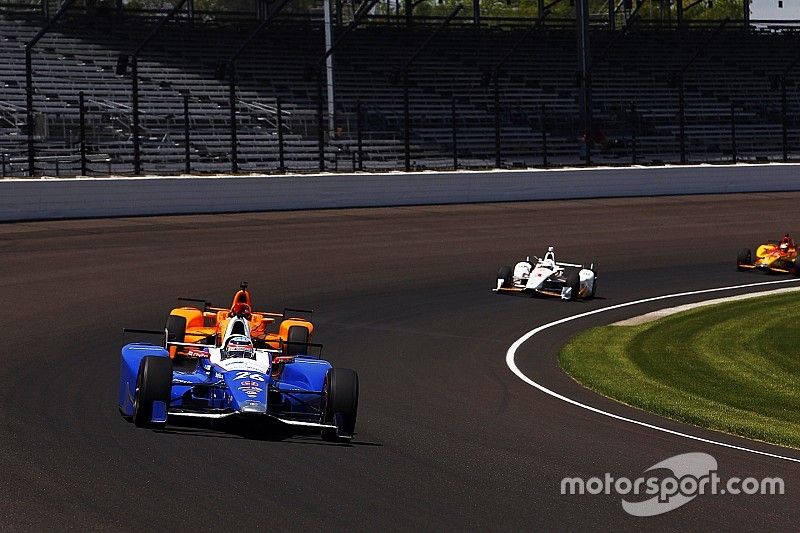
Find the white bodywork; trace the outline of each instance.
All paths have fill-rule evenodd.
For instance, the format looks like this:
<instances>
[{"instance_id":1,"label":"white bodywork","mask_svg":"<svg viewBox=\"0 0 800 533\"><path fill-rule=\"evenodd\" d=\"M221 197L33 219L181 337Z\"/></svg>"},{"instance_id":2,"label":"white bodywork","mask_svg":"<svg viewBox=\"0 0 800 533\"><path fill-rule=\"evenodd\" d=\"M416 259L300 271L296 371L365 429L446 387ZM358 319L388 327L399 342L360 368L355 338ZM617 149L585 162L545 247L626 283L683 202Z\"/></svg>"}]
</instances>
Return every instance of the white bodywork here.
<instances>
[{"instance_id":1,"label":"white bodywork","mask_svg":"<svg viewBox=\"0 0 800 533\"><path fill-rule=\"evenodd\" d=\"M227 371L236 370L259 372L265 374L269 373L271 362L270 350L260 349L255 349L256 359L240 358L234 358L222 359L222 347L209 347L208 350L210 362L219 366ZM250 329L248 320L239 316L235 316L230 319L227 325L222 341L221 346L226 346L229 338L234 335L242 335L250 337Z\"/></svg>"},{"instance_id":2,"label":"white bodywork","mask_svg":"<svg viewBox=\"0 0 800 533\"><path fill-rule=\"evenodd\" d=\"M535 291L553 295L557 294L553 287L546 287L547 283L561 285L558 294L564 300L590 297L593 293L596 276L591 264L589 269L580 264L556 262L554 250L551 245L543 258L534 258L535 262L531 261L529 256L525 261L518 262L513 269L513 276L510 282L511 287L507 287L507 280L498 277L496 286L493 290L497 292L505 290L518 291ZM579 290L577 295L572 295L573 289L566 284L567 273L565 267L578 268Z\"/></svg>"}]
</instances>

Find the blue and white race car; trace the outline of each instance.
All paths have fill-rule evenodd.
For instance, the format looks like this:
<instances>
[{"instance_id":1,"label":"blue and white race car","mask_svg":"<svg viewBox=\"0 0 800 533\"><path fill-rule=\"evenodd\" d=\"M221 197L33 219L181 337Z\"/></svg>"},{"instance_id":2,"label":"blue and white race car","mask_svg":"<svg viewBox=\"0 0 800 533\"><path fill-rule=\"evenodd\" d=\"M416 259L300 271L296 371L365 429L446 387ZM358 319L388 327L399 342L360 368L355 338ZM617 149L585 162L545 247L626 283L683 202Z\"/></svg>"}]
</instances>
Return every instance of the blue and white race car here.
<instances>
[{"instance_id":1,"label":"blue and white race car","mask_svg":"<svg viewBox=\"0 0 800 533\"><path fill-rule=\"evenodd\" d=\"M164 346L144 343L129 343L122 348L119 393L119 410L138 427L162 427L172 418L189 418L221 419L226 418L273 420L297 429L320 430L324 440L349 441L354 435L358 404L359 384L356 371L333 367L329 362L307 354L310 343L298 348L285 346L280 349L256 349L249 334L247 320L241 317L232 317L220 347L201 344L166 342ZM171 346L183 347L193 355L174 367L168 351Z\"/></svg>"}]
</instances>

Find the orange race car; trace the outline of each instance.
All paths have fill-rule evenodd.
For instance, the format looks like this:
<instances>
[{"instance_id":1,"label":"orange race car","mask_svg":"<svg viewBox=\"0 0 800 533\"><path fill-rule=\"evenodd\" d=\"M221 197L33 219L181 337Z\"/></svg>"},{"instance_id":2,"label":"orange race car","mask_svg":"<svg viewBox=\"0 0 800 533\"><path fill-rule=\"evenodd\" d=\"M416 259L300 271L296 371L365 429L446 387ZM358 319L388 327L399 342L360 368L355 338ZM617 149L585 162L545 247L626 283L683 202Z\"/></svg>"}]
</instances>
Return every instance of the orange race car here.
<instances>
[{"instance_id":1,"label":"orange race car","mask_svg":"<svg viewBox=\"0 0 800 533\"><path fill-rule=\"evenodd\" d=\"M171 342L208 345L219 347L224 339L235 334L248 336L252 338L256 347L283 350L290 356L296 353L306 353L313 330L313 324L306 318L288 315L292 314L310 317L311 311L287 308L281 313L253 311L251 293L247 290L248 282L242 282L239 289L234 295L230 308L213 307L210 302L193 298L179 298L179 300L202 303L202 308L187 306L172 309L166 322L167 341ZM170 359L179 356L191 356L192 347L170 346ZM268 332L269 327L277 322L277 331Z\"/></svg>"},{"instance_id":2,"label":"orange race car","mask_svg":"<svg viewBox=\"0 0 800 533\"><path fill-rule=\"evenodd\" d=\"M780 241L770 241L757 247L754 260L750 249L744 249L739 252L737 259L737 269L742 271L747 270L759 270L774 273L787 273L796 276L800 275L800 266L797 261L798 253L795 243L787 233Z\"/></svg>"}]
</instances>

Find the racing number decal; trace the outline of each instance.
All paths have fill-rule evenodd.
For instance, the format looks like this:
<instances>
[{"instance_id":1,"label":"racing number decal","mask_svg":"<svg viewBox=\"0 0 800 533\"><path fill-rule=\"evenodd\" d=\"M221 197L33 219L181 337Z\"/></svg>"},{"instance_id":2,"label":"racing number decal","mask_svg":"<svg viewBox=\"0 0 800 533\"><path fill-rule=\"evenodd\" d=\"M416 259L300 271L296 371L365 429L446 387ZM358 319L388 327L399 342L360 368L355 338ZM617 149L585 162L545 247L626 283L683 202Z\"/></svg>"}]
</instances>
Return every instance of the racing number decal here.
<instances>
[{"instance_id":1,"label":"racing number decal","mask_svg":"<svg viewBox=\"0 0 800 533\"><path fill-rule=\"evenodd\" d=\"M258 381L264 381L264 379L261 375L247 372L248 371L239 371L234 378L234 380L251 379Z\"/></svg>"}]
</instances>

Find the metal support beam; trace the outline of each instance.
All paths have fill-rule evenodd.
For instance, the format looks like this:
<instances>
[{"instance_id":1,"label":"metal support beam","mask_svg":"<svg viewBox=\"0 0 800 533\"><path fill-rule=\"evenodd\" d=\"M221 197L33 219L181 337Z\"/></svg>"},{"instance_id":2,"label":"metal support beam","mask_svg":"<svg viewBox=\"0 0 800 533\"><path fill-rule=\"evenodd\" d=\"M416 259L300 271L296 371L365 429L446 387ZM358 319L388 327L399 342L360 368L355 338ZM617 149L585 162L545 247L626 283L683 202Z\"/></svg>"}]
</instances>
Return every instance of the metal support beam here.
<instances>
[{"instance_id":1,"label":"metal support beam","mask_svg":"<svg viewBox=\"0 0 800 533\"><path fill-rule=\"evenodd\" d=\"M678 107L679 129L679 138L680 162L682 165L687 163L686 153L685 132L685 91L684 76L682 72L678 76L677 82L678 84Z\"/></svg>"},{"instance_id":2,"label":"metal support beam","mask_svg":"<svg viewBox=\"0 0 800 533\"><path fill-rule=\"evenodd\" d=\"M457 123L457 119L456 100L454 95L451 100L451 119L452 141L453 170L458 170L459 165L458 160L458 146Z\"/></svg>"},{"instance_id":3,"label":"metal support beam","mask_svg":"<svg viewBox=\"0 0 800 533\"><path fill-rule=\"evenodd\" d=\"M231 63L229 67L229 100L230 122L230 147L231 173L238 173L238 129L236 113L237 113L236 90L236 74L235 63Z\"/></svg>"},{"instance_id":4,"label":"metal support beam","mask_svg":"<svg viewBox=\"0 0 800 533\"><path fill-rule=\"evenodd\" d=\"M631 163L635 165L638 161L638 138L638 115L635 103L631 103Z\"/></svg>"},{"instance_id":5,"label":"metal support beam","mask_svg":"<svg viewBox=\"0 0 800 533\"><path fill-rule=\"evenodd\" d=\"M138 84L139 80L138 73L138 57L134 55L131 59L131 72L132 94L132 132L133 152L134 174L141 174L140 134L139 127L139 95Z\"/></svg>"},{"instance_id":6,"label":"metal support beam","mask_svg":"<svg viewBox=\"0 0 800 533\"><path fill-rule=\"evenodd\" d=\"M80 149L81 171L81 176L87 176L86 143L86 134L84 92L80 90L79 95L79 135Z\"/></svg>"},{"instance_id":7,"label":"metal support beam","mask_svg":"<svg viewBox=\"0 0 800 533\"><path fill-rule=\"evenodd\" d=\"M406 70L403 74L403 102L404 124L404 168L406 172L410 172L411 168L410 149L411 126L409 86L408 71Z\"/></svg>"},{"instance_id":8,"label":"metal support beam","mask_svg":"<svg viewBox=\"0 0 800 533\"><path fill-rule=\"evenodd\" d=\"M501 119L500 104L499 73L495 71L493 83L494 101L494 133L495 155L495 168L501 168L501 132L500 121Z\"/></svg>"},{"instance_id":9,"label":"metal support beam","mask_svg":"<svg viewBox=\"0 0 800 533\"><path fill-rule=\"evenodd\" d=\"M318 163L320 172L325 172L325 136L324 113L324 109L322 97L321 78L320 81L317 85L318 86L317 117L318 139Z\"/></svg>"},{"instance_id":10,"label":"metal support beam","mask_svg":"<svg viewBox=\"0 0 800 533\"><path fill-rule=\"evenodd\" d=\"M743 20L744 28L749 32L750 24L750 0L743 0Z\"/></svg>"},{"instance_id":11,"label":"metal support beam","mask_svg":"<svg viewBox=\"0 0 800 533\"><path fill-rule=\"evenodd\" d=\"M278 171L283 174L286 170L285 165L284 140L283 129L283 122L282 101L280 97L277 97L276 103L277 125L278 149L278 154L279 158Z\"/></svg>"},{"instance_id":12,"label":"metal support beam","mask_svg":"<svg viewBox=\"0 0 800 533\"><path fill-rule=\"evenodd\" d=\"M332 138L335 134L335 102L334 97L335 93L334 84L334 67L332 54L327 54L324 67L327 93L326 97L328 116L328 132ZM331 49L333 42L333 23L331 9L331 0L324 0L324 35L326 52Z\"/></svg>"},{"instance_id":13,"label":"metal support beam","mask_svg":"<svg viewBox=\"0 0 800 533\"><path fill-rule=\"evenodd\" d=\"M190 124L189 101L189 94L187 90L183 95L184 125L184 138L185 174L191 174L191 160L190 137Z\"/></svg>"},{"instance_id":14,"label":"metal support beam","mask_svg":"<svg viewBox=\"0 0 800 533\"><path fill-rule=\"evenodd\" d=\"M546 107L542 103L540 111L540 119L542 139L542 163L544 167L548 167L548 157L547 134Z\"/></svg>"},{"instance_id":15,"label":"metal support beam","mask_svg":"<svg viewBox=\"0 0 800 533\"><path fill-rule=\"evenodd\" d=\"M357 141L358 170L363 172L363 113L360 100L357 100L356 105L356 119Z\"/></svg>"},{"instance_id":16,"label":"metal support beam","mask_svg":"<svg viewBox=\"0 0 800 533\"><path fill-rule=\"evenodd\" d=\"M786 76L782 76L780 81L781 91L781 115L782 137L782 162L788 162L788 113L786 81Z\"/></svg>"},{"instance_id":17,"label":"metal support beam","mask_svg":"<svg viewBox=\"0 0 800 533\"><path fill-rule=\"evenodd\" d=\"M380 0L367 0L362 3L353 15L353 20L344 30L337 32L337 37L333 40L333 29L331 25L329 7L330 0L325 0L326 9L325 20L325 52L321 55L313 69L313 71L318 78L318 83L322 83L323 71L327 87L327 105L329 118L328 129L332 136L334 132L335 122L335 93L334 82L335 76L333 60L333 54L349 34L358 27L358 26ZM322 98L322 94L318 93L318 98Z\"/></svg>"},{"instance_id":18,"label":"metal support beam","mask_svg":"<svg viewBox=\"0 0 800 533\"><path fill-rule=\"evenodd\" d=\"M591 110L590 67L589 14L588 0L576 0L575 4L576 10L578 65L579 99L580 117L583 128L583 140L584 160L587 165L591 165L591 139L592 133Z\"/></svg>"},{"instance_id":19,"label":"metal support beam","mask_svg":"<svg viewBox=\"0 0 800 533\"><path fill-rule=\"evenodd\" d=\"M737 164L737 148L736 125L736 121L735 102L731 99L730 106L730 114L731 136L732 164Z\"/></svg>"},{"instance_id":20,"label":"metal support beam","mask_svg":"<svg viewBox=\"0 0 800 533\"><path fill-rule=\"evenodd\" d=\"M35 127L34 123L33 102L32 69L32 63L31 48L26 46L25 51L26 73L26 112L27 146L28 168L28 176L35 176L35 157L34 134Z\"/></svg>"}]
</instances>

